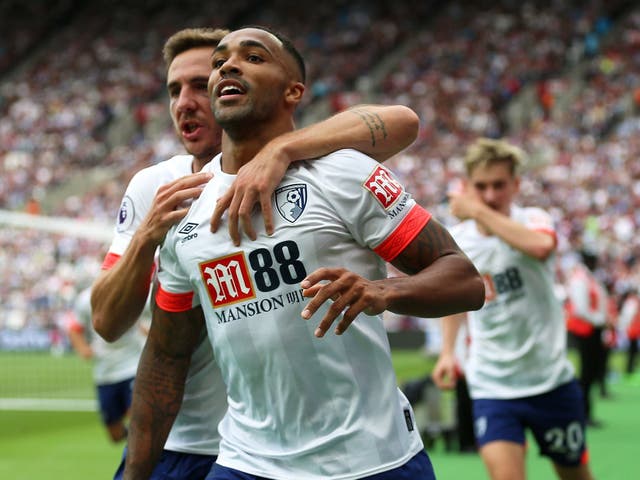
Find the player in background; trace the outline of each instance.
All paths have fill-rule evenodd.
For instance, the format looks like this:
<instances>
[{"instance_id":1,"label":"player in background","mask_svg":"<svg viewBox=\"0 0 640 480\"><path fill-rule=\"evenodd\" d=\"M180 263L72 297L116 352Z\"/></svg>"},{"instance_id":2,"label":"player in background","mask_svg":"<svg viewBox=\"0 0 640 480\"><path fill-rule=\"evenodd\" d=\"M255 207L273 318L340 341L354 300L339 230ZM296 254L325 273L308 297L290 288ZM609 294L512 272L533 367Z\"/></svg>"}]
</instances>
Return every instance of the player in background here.
<instances>
[{"instance_id":1,"label":"player in background","mask_svg":"<svg viewBox=\"0 0 640 480\"><path fill-rule=\"evenodd\" d=\"M625 367L625 374L630 375L635 372L638 352L638 345L640 338L640 295L636 289L629 289L622 295L619 319L619 326L620 330L626 337L628 343L627 348L627 359Z\"/></svg>"},{"instance_id":2,"label":"player in background","mask_svg":"<svg viewBox=\"0 0 640 480\"><path fill-rule=\"evenodd\" d=\"M183 220L169 232L160 252L159 288L153 322L141 361L134 391L133 416L125 479L145 478L179 405L190 354L206 325L227 389L230 407L219 427L222 438L219 457L208 479L320 479L341 478L412 479L435 478L414 423L411 407L397 387L386 332L379 315L386 309L413 315L439 315L482 305L483 285L475 269L454 243L446 230L412 199L390 173L370 157L350 149L292 166L274 193L274 235L260 227L255 241L236 246L227 234L209 230L210 207L234 180L236 175L268 141L294 129L293 113L304 92L304 63L288 40L260 28L245 28L227 35L215 50L209 86L215 117L225 130L221 153L205 168L214 175ZM392 279L386 278L385 259L412 276ZM321 338L336 318L339 336ZM316 314L320 321L304 321ZM303 296L314 297L306 305Z\"/></svg>"},{"instance_id":3,"label":"player in background","mask_svg":"<svg viewBox=\"0 0 640 480\"><path fill-rule=\"evenodd\" d=\"M492 480L525 480L525 428L531 430L543 455L551 459L559 478L566 480L591 480L586 447L584 415L581 390L566 352L566 331L562 307L554 292L553 266L556 237L551 217L540 208L523 208L514 203L520 183L519 170L525 154L520 149L502 140L479 139L468 148L465 158L467 178L461 190L449 194L451 213L463 222L450 228L452 235L477 268L484 279L486 295L484 307L478 311L443 318L443 348L432 374L435 382L442 388L452 388L456 379L455 339L460 322L467 317L471 341L465 372L473 404L476 439L480 454Z\"/></svg>"},{"instance_id":4,"label":"player in background","mask_svg":"<svg viewBox=\"0 0 640 480\"><path fill-rule=\"evenodd\" d=\"M619 344L619 298L615 291L615 285L610 279L604 282L607 295L607 316L604 330L602 336L604 351L600 370L596 380L601 398L606 399L612 399L613 397L609 390L609 384L611 371L610 366L611 353L616 349Z\"/></svg>"},{"instance_id":5,"label":"player in background","mask_svg":"<svg viewBox=\"0 0 640 480\"><path fill-rule=\"evenodd\" d=\"M131 403L133 383L139 359L145 339L144 327L132 328L116 342L108 343L95 333L91 322L90 288L86 288L79 293L74 303L71 317L67 325L67 332L74 351L82 358L94 362L93 371L93 379L96 389L101 417L112 442L118 442L126 439L127 433L126 421Z\"/></svg>"},{"instance_id":6,"label":"player in background","mask_svg":"<svg viewBox=\"0 0 640 480\"><path fill-rule=\"evenodd\" d=\"M606 368L606 348L603 337L609 314L609 296L604 283L594 274L597 267L597 254L583 249L579 252L580 260L576 262L571 271L568 278L566 306L567 318L567 329L579 354L580 362L579 379L583 392L585 416L588 425L594 427L601 426L601 423L593 418L592 397L592 388L604 375Z\"/></svg>"},{"instance_id":7,"label":"player in background","mask_svg":"<svg viewBox=\"0 0 640 480\"><path fill-rule=\"evenodd\" d=\"M156 250L169 228L186 214L183 204L198 196L203 182L210 178L209 174L198 173L220 149L221 131L212 116L207 88L213 49L226 31L210 29L185 29L169 38L164 48L171 116L177 133L190 155L179 155L138 172L130 182L121 205L115 237L103 264L103 271L95 283L92 298L95 328L104 338L113 341L127 331L136 320L149 290ZM212 221L219 222L223 212L229 207L229 225L234 241L239 242L241 225L250 237L255 235L248 219L255 202L261 203L268 230L272 228L271 193L292 161L316 156L347 146L359 149L382 161L409 145L417 136L418 117L407 107L362 105L318 123L274 139L239 174L235 183L216 205ZM175 478L196 479L205 476L218 452L219 438L217 424L226 410L226 394L208 342L202 341L193 356L181 410L176 420L152 479L171 473ZM122 476L123 462L115 477Z\"/></svg>"}]
</instances>

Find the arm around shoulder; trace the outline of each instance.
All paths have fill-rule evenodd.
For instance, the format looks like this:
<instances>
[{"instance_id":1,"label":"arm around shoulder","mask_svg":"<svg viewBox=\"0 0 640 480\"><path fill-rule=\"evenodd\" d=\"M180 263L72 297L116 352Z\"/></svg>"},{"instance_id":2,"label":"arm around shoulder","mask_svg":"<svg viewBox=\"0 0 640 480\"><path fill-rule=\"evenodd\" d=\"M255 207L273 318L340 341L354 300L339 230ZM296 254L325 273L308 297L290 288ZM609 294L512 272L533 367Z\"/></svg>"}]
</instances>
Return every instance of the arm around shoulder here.
<instances>
[{"instance_id":1,"label":"arm around shoulder","mask_svg":"<svg viewBox=\"0 0 640 480\"><path fill-rule=\"evenodd\" d=\"M361 145L350 147L361 151L382 162L411 145L416 139L419 131L420 121L418 115L411 108L401 105L384 105L365 104L352 107L344 112L357 115L369 131L370 143L366 143L366 138L361 136ZM354 131L354 138L359 138Z\"/></svg>"},{"instance_id":2,"label":"arm around shoulder","mask_svg":"<svg viewBox=\"0 0 640 480\"><path fill-rule=\"evenodd\" d=\"M279 152L289 162L319 157L344 148L351 148L362 152L379 161L384 161L413 143L417 137L419 126L419 119L416 113L408 107L400 105L373 105L363 104L347 109L319 122L277 137L266 147Z\"/></svg>"},{"instance_id":3,"label":"arm around shoulder","mask_svg":"<svg viewBox=\"0 0 640 480\"><path fill-rule=\"evenodd\" d=\"M316 158L327 155L338 150L348 148L361 151L380 162L384 161L408 146L417 138L419 120L413 109L400 105L360 105L334 115L320 122L280 135L265 145L252 161L242 167L232 187L218 200L211 219L211 230L215 232L219 227L224 210L229 209L228 219L230 235L236 245L240 244L239 222L250 239L256 239L256 234L250 219L255 203L259 203L262 212L267 233L271 234L274 230L270 197L292 162Z\"/></svg>"}]
</instances>

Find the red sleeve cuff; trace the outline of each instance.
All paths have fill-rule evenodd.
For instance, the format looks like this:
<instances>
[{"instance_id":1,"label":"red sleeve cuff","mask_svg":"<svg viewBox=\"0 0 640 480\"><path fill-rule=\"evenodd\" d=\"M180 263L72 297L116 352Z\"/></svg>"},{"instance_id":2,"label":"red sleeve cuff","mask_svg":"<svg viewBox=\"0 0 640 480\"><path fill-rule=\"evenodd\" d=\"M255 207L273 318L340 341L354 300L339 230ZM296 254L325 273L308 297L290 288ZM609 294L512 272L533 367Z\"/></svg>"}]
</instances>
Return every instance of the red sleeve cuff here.
<instances>
[{"instance_id":1,"label":"red sleeve cuff","mask_svg":"<svg viewBox=\"0 0 640 480\"><path fill-rule=\"evenodd\" d=\"M101 269L104 270L108 270L113 267L114 264L120 259L120 255L113 253L109 252L105 257L102 264Z\"/></svg>"},{"instance_id":2,"label":"red sleeve cuff","mask_svg":"<svg viewBox=\"0 0 640 480\"><path fill-rule=\"evenodd\" d=\"M163 289L161 285L159 285L157 290L155 299L157 306L166 311L175 313L187 311L193 308L193 292L175 293L168 292Z\"/></svg>"},{"instance_id":3,"label":"red sleeve cuff","mask_svg":"<svg viewBox=\"0 0 640 480\"><path fill-rule=\"evenodd\" d=\"M73 319L72 319L68 321L67 326L67 330L70 332L75 332L80 333L84 332L84 328L80 323Z\"/></svg>"},{"instance_id":4,"label":"red sleeve cuff","mask_svg":"<svg viewBox=\"0 0 640 480\"><path fill-rule=\"evenodd\" d=\"M419 233L431 218L431 214L423 208L416 204L396 228L374 251L387 262L394 260Z\"/></svg>"},{"instance_id":5,"label":"red sleeve cuff","mask_svg":"<svg viewBox=\"0 0 640 480\"><path fill-rule=\"evenodd\" d=\"M553 238L554 242L554 247L557 246L557 235L555 231L551 229L545 228L535 228L532 230L550 235Z\"/></svg>"},{"instance_id":6,"label":"red sleeve cuff","mask_svg":"<svg viewBox=\"0 0 640 480\"><path fill-rule=\"evenodd\" d=\"M102 264L101 269L104 271L109 270L118 262L121 257L120 255L113 253L108 253L105 257ZM152 266L151 271L149 275L149 283L151 283L156 267L155 262Z\"/></svg>"}]
</instances>

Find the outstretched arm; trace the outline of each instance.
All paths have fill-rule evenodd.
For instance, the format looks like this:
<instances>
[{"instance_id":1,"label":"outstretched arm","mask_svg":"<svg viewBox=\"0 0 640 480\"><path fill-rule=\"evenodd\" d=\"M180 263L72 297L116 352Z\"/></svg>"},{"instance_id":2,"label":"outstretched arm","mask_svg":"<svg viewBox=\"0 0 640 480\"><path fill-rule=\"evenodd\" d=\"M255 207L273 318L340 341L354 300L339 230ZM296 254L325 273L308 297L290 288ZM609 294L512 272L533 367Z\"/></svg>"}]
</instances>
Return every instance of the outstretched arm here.
<instances>
[{"instance_id":1,"label":"outstretched arm","mask_svg":"<svg viewBox=\"0 0 640 480\"><path fill-rule=\"evenodd\" d=\"M313 297L301 315L308 320L324 302L334 299L325 316L316 329L316 335L321 338L338 316L343 315L335 330L338 335L344 332L359 313L364 312L369 315L379 314L386 310L396 313L424 317L439 317L481 308L484 301L484 284L474 265L459 248L450 234L439 222L431 218L422 230L392 262L394 266L408 275L371 281L342 268L321 268L310 274L302 283L303 296Z\"/></svg>"},{"instance_id":2,"label":"outstretched arm","mask_svg":"<svg viewBox=\"0 0 640 480\"><path fill-rule=\"evenodd\" d=\"M211 179L211 174L200 173L183 177L160 187L146 216L136 231L123 255L110 269L102 271L94 283L91 296L92 322L95 330L106 340L112 342L121 337L137 320L142 312L147 300L156 249L162 242L168 230L186 215L188 208L181 207L184 202L197 197L200 193L202 184Z\"/></svg>"},{"instance_id":3,"label":"outstretched arm","mask_svg":"<svg viewBox=\"0 0 640 480\"><path fill-rule=\"evenodd\" d=\"M343 148L350 148L358 150L382 162L411 144L416 139L419 125L419 118L411 108L399 105L386 106L380 105L359 105L334 115L318 123L284 134L268 143L253 160L241 168L235 181L228 191L218 200L211 221L211 229L215 232L219 227L222 215L228 209L229 231L232 239L237 246L240 242L240 225L249 238L255 239L256 235L250 217L255 204L259 204L263 215L267 234L273 234L273 221L271 203L271 195L283 177L288 167L293 161L317 158Z\"/></svg>"},{"instance_id":4,"label":"outstretched arm","mask_svg":"<svg viewBox=\"0 0 640 480\"><path fill-rule=\"evenodd\" d=\"M206 334L202 310L198 308L182 313L171 313L155 308L148 338L140 359L134 386L128 441L128 449L124 474L124 480L147 479L158 461L170 430L183 398L184 385L192 354L202 336Z\"/></svg>"}]
</instances>

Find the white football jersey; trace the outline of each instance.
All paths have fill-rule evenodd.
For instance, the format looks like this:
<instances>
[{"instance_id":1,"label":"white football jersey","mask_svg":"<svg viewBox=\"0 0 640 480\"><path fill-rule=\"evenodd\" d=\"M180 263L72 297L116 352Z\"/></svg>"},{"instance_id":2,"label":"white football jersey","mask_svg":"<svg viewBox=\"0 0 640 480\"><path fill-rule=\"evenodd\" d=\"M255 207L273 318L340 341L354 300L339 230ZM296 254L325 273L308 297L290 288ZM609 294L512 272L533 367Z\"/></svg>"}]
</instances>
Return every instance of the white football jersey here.
<instances>
[{"instance_id":1,"label":"white football jersey","mask_svg":"<svg viewBox=\"0 0 640 480\"><path fill-rule=\"evenodd\" d=\"M209 455L218 455L220 438L217 427L227 408L226 399L226 390L219 370L214 360L210 343L204 337L192 359L186 382L182 404L164 448L173 451ZM189 155L178 155L157 164L141 170L135 174L128 186L121 204L114 238L106 258L104 267L108 268L124 253L137 229L149 211L156 193L161 186L181 177L192 173L193 156Z\"/></svg>"},{"instance_id":2,"label":"white football jersey","mask_svg":"<svg viewBox=\"0 0 640 480\"><path fill-rule=\"evenodd\" d=\"M474 220L468 220L449 228L457 243L472 261L482 276L485 284L485 305L478 311L469 312L470 350L465 370L472 398L485 398L508 399L535 395L546 392L573 379L574 370L566 354L566 329L562 307L554 292L553 255L545 261L540 261L517 250L496 236L488 236L479 232ZM555 234L552 218L539 208L523 208L513 205L511 209L511 219L531 229Z\"/></svg>"},{"instance_id":3,"label":"white football jersey","mask_svg":"<svg viewBox=\"0 0 640 480\"><path fill-rule=\"evenodd\" d=\"M640 298L635 294L630 294L624 301L620 310L619 319L619 329L623 334L628 335L628 331L634 322L640 321Z\"/></svg>"},{"instance_id":4,"label":"white football jersey","mask_svg":"<svg viewBox=\"0 0 640 480\"><path fill-rule=\"evenodd\" d=\"M606 322L608 314L608 295L605 285L583 264L578 262L570 272L568 284L568 300L570 301L572 314L580 319L589 323L596 327L603 327Z\"/></svg>"},{"instance_id":5,"label":"white football jersey","mask_svg":"<svg viewBox=\"0 0 640 480\"><path fill-rule=\"evenodd\" d=\"M108 385L131 379L135 376L140 355L145 341L145 337L136 325L128 331L115 342L109 343L102 339L92 327L90 298L91 292L90 288L85 288L78 296L74 304L75 319L82 328L86 338L90 345L94 355L93 378L96 385Z\"/></svg>"},{"instance_id":6,"label":"white football jersey","mask_svg":"<svg viewBox=\"0 0 640 480\"><path fill-rule=\"evenodd\" d=\"M208 229L211 207L236 177L221 172L219 156L206 167L215 174L184 220L169 232L160 252L158 305L168 311L185 311L201 303L215 355L227 386L229 409L220 426L222 438L218 464L272 479L354 479L397 468L423 448L410 404L397 387L387 336L380 316L360 315L343 335L337 336L330 330L322 340L315 337L313 332L329 306L325 305L307 322L300 315L309 300L302 297L300 282L319 267L344 267L372 280L386 278L385 262L400 254L428 222L431 215L421 208L384 167L355 150L342 150L311 162L298 162L290 168L273 196L275 234L267 236L259 213L252 218L258 234L256 242L245 239L239 247L233 245L224 226L215 235Z\"/></svg>"}]
</instances>

